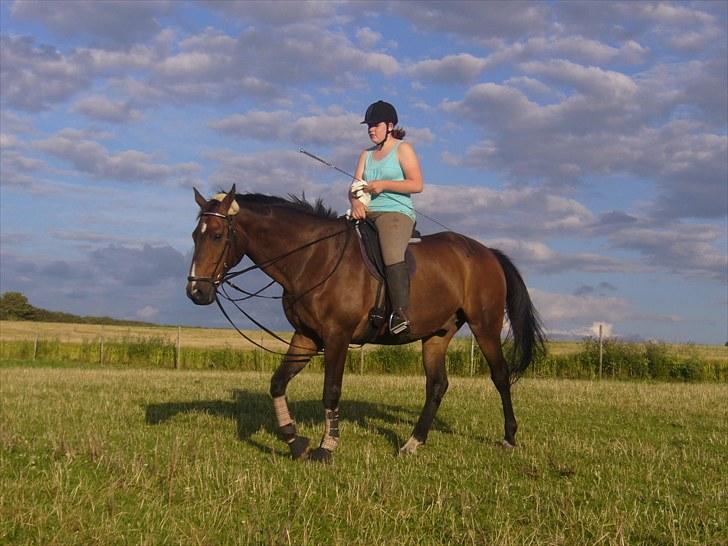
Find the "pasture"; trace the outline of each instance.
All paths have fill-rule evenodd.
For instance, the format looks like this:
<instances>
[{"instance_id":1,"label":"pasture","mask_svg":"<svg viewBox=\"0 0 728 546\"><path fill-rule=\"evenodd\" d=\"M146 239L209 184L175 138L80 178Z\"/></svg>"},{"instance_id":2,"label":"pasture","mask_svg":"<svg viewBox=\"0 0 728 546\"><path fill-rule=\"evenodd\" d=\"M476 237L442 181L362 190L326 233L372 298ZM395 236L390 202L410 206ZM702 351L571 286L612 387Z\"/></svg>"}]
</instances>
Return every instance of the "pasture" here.
<instances>
[{"instance_id":1,"label":"pasture","mask_svg":"<svg viewBox=\"0 0 728 546\"><path fill-rule=\"evenodd\" d=\"M485 377L453 378L427 444L413 458L395 455L408 436L423 402L424 378L346 374L341 407L342 443L329 467L291 461L277 436L268 391L269 373L216 371L27 367L22 365L0 368L0 544L276 544L289 545L350 544L373 545L486 544L509 545L666 544L683 545L728 544L728 384L601 382L524 378L514 387L514 405L520 423L517 450L501 448L501 403L492 384ZM321 375L306 372L293 381L287 394L302 433L317 440L322 433Z\"/></svg>"}]
</instances>

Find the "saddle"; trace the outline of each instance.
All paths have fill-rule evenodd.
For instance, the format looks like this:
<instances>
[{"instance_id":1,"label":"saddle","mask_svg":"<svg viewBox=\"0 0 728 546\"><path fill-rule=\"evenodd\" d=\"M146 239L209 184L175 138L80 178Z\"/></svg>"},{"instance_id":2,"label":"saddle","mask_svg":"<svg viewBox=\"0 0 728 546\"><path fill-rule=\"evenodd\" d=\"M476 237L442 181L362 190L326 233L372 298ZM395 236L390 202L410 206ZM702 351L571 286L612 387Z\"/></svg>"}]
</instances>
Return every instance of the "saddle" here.
<instances>
[{"instance_id":1,"label":"saddle","mask_svg":"<svg viewBox=\"0 0 728 546\"><path fill-rule=\"evenodd\" d=\"M371 275L378 279L378 284L374 307L368 312L369 326L365 338L369 340L374 338L381 327L387 321L387 308L386 295L383 289L386 279L386 271L381 251L377 228L371 220L366 219L354 222L354 227L357 234L360 248L364 263ZM413 228L413 232L408 244L415 244L421 242L421 238L419 232ZM408 248L405 254L405 261L410 264L410 270L412 270L412 258Z\"/></svg>"},{"instance_id":2,"label":"saddle","mask_svg":"<svg viewBox=\"0 0 728 546\"><path fill-rule=\"evenodd\" d=\"M376 226L371 220L366 219L362 221L356 221L354 225L358 238L363 260L370 273L376 278L382 282L386 282L386 271L382 256L378 233ZM420 232L413 228L412 235L408 244L415 244L421 242L421 237ZM405 254L405 261L411 264L411 259L408 249Z\"/></svg>"}]
</instances>

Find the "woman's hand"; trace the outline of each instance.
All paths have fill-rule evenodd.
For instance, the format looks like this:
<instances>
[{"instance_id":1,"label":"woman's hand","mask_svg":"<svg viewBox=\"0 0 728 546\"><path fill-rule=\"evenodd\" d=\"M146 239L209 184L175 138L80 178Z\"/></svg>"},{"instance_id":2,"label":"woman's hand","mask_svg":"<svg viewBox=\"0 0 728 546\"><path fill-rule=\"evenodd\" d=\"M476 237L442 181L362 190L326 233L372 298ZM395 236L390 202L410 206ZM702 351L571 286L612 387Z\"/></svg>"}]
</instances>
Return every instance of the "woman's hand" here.
<instances>
[{"instance_id":1,"label":"woman's hand","mask_svg":"<svg viewBox=\"0 0 728 546\"><path fill-rule=\"evenodd\" d=\"M351 199L351 215L353 219L360 220L364 220L366 217L367 207L362 202L357 199Z\"/></svg>"},{"instance_id":2,"label":"woman's hand","mask_svg":"<svg viewBox=\"0 0 728 546\"><path fill-rule=\"evenodd\" d=\"M376 181L372 181L367 184L363 189L365 192L375 196L378 195L386 189L384 187L385 181L378 180Z\"/></svg>"}]
</instances>

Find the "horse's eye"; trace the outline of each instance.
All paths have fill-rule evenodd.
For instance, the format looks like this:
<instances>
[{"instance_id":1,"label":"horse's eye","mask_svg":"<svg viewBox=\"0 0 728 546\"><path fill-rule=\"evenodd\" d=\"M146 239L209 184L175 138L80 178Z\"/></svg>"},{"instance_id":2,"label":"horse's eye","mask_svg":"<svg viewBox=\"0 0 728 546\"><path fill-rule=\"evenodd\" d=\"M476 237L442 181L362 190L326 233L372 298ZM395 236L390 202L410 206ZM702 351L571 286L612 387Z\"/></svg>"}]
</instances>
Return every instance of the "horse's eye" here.
<instances>
[{"instance_id":1,"label":"horse's eye","mask_svg":"<svg viewBox=\"0 0 728 546\"><path fill-rule=\"evenodd\" d=\"M214 239L217 240L221 240L223 236L221 233L217 233L214 235Z\"/></svg>"}]
</instances>

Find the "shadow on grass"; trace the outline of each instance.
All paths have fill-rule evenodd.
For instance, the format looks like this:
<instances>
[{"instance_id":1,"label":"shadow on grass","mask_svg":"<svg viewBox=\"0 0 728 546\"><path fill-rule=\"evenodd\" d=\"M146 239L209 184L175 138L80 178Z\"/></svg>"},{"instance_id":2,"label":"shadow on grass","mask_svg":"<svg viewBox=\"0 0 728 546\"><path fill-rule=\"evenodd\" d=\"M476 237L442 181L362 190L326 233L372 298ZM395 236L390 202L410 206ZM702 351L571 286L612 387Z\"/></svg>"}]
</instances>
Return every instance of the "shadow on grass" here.
<instances>
[{"instance_id":1,"label":"shadow on grass","mask_svg":"<svg viewBox=\"0 0 728 546\"><path fill-rule=\"evenodd\" d=\"M277 428L270 396L263 393L236 389L232 391L231 400L205 400L151 404L146 406L146 424L156 425L165 422L179 414L192 413L206 413L210 415L236 421L238 439L251 445L266 453L270 453L270 448L253 440L252 436L262 429L276 436ZM349 422L374 431L387 439L396 452L404 442L388 426L382 426L381 422L391 425L409 424L413 426L419 415L419 411L401 407L356 400L342 401L340 408L342 422ZM317 400L305 400L303 401L289 401L290 411L296 422L315 427L320 424L323 430L323 404ZM447 424L436 418L431 429L452 434L451 428ZM274 450L276 454L287 455L288 451Z\"/></svg>"}]
</instances>

